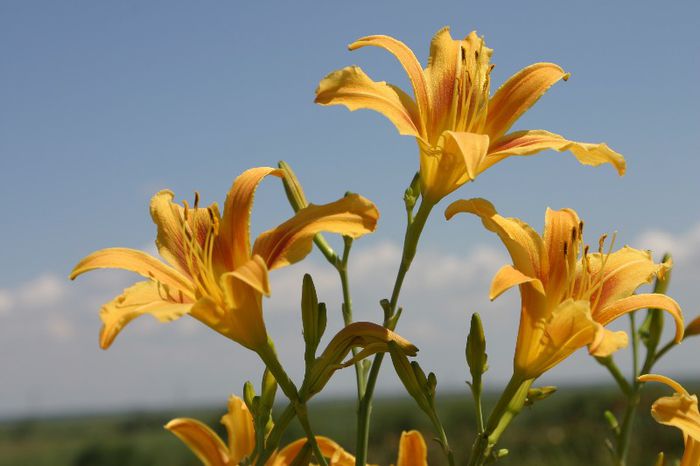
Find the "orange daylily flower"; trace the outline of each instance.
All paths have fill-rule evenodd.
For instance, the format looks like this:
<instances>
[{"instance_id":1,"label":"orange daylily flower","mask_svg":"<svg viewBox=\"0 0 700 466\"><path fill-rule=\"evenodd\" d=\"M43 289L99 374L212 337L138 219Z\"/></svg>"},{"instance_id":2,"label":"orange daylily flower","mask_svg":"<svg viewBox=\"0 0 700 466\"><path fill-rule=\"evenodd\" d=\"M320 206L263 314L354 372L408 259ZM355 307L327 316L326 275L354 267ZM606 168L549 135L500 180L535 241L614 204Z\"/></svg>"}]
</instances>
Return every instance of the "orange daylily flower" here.
<instances>
[{"instance_id":1,"label":"orange daylily flower","mask_svg":"<svg viewBox=\"0 0 700 466\"><path fill-rule=\"evenodd\" d=\"M374 231L379 214L374 204L359 195L353 194L326 205L309 205L278 226L261 234L251 248L249 226L254 194L260 181L268 175L282 176L281 171L266 167L248 169L234 181L226 199L222 218L216 203L204 208L198 206L198 195L193 208L174 203L172 191L162 190L152 198L150 209L153 220L157 227L156 245L165 263L142 251L124 248L109 248L94 252L79 262L70 275L72 279L87 271L103 268L117 268L131 271L148 278L126 289L123 294L103 306L100 315L103 325L100 335L100 346L106 350L125 325L142 314L150 314L160 321L170 321L189 314L223 335L251 349L262 348L268 340L262 313L262 296L270 294L268 271L299 261L311 251L313 237L317 232L326 231L355 237Z\"/></svg>"},{"instance_id":2,"label":"orange daylily flower","mask_svg":"<svg viewBox=\"0 0 700 466\"><path fill-rule=\"evenodd\" d=\"M253 453L255 446L255 434L253 418L247 407L241 398L231 395L228 405L228 413L221 418L221 422L226 428L228 436L228 442L224 443L221 439L211 428L197 420L188 418L180 418L170 421L165 427L184 442L200 460L206 466L234 466L239 464ZM323 455L329 459L329 466L354 466L355 462L354 457L345 451L335 442L328 438L317 435L316 440ZM306 443L307 439L303 438L293 442L272 455L270 459L266 462L266 466L285 466L290 465Z\"/></svg>"},{"instance_id":3,"label":"orange daylily flower","mask_svg":"<svg viewBox=\"0 0 700 466\"><path fill-rule=\"evenodd\" d=\"M612 164L621 176L625 170L625 158L604 144L591 144L571 141L557 134L542 130L527 130L508 133L515 122L556 82L569 77L558 65L550 63L536 63L520 70L505 82L494 95L490 96L491 51L474 31L462 40L453 40L448 27L437 31L431 43L428 65L424 70L408 46L392 37L381 35L364 37L349 45L350 50L371 46L383 48L395 56L406 71L412 86L415 100L396 86L371 80L360 67L352 66L331 73L321 81L316 91L316 103L323 105L345 105L350 111L363 108L375 110L388 118L401 134L415 137L419 147L422 197L434 203L495 164L510 156L527 156L549 149L560 151L570 150L583 165Z\"/></svg>"},{"instance_id":4,"label":"orange daylily flower","mask_svg":"<svg viewBox=\"0 0 700 466\"><path fill-rule=\"evenodd\" d=\"M651 411L652 415L657 422L679 428L683 433L685 445L685 450L679 466L700 466L700 413L698 409L698 399L696 395L690 395L679 383L665 376L652 374L639 376L641 382L660 382L666 384L676 392L673 396L660 398L652 406Z\"/></svg>"},{"instance_id":5,"label":"orange daylily flower","mask_svg":"<svg viewBox=\"0 0 700 466\"><path fill-rule=\"evenodd\" d=\"M447 208L445 214L448 219L460 212L472 213L480 217L485 227L498 235L506 247L513 261L513 265L506 265L497 272L491 284L490 299L494 299L513 286L520 285L522 309L514 363L516 373L525 380L537 377L560 362L585 344L593 356L606 356L627 345L626 332L613 332L603 327L623 314L644 308L659 308L667 311L675 318L677 343L683 338L683 318L679 304L664 294L633 294L637 288L665 272L671 267L670 263L655 264L649 252L626 247L613 252L603 250L605 237L601 238L598 253L589 253L589 247L582 244L583 223L572 209L547 210L543 237L519 219L501 217L490 202L483 199L457 200Z\"/></svg>"}]
</instances>

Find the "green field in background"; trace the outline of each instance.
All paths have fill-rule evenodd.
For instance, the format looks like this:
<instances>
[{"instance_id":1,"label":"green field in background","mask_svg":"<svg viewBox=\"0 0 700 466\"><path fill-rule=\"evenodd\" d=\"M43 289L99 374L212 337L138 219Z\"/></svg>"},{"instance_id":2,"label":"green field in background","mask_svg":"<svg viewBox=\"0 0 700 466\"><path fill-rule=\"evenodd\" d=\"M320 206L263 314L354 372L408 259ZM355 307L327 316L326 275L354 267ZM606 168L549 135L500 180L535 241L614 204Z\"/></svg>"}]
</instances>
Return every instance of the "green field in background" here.
<instances>
[{"instance_id":1,"label":"green field in background","mask_svg":"<svg viewBox=\"0 0 700 466\"><path fill-rule=\"evenodd\" d=\"M209 409L193 408L170 411L137 412L45 419L28 419L0 422L0 466L197 466L199 461L174 436L163 429L165 423L175 417L196 417L223 434L219 419L226 409L223 401L221 406ZM498 464L517 466L603 466L611 464L604 443L610 432L602 413L607 408L620 416L624 406L616 391L610 387L595 386L589 388L563 389L550 398L525 409L502 439L500 447L509 449L511 453ZM427 439L432 438L432 433L423 415L416 409L411 400L402 396L397 398L378 398L375 405L369 458L371 462L388 465L396 462L396 451L401 430L420 429ZM657 452L663 449L670 458L678 458L682 451L682 437L679 431L655 423L649 413L650 402L669 391L650 386L645 389L641 406L636 419L636 435L631 444L630 466L652 466ZM318 434L328 435L343 445L348 451L353 451L355 400L330 400L311 402L311 420ZM455 393L441 397L439 401L441 416L456 456L462 463L474 437L472 401L466 391L460 394ZM438 448L430 442L430 465L444 465ZM301 429L294 422L285 436L285 442L302 436ZM686 388L697 393L698 384L689 384ZM494 399L487 399L487 406L493 403Z\"/></svg>"}]
</instances>

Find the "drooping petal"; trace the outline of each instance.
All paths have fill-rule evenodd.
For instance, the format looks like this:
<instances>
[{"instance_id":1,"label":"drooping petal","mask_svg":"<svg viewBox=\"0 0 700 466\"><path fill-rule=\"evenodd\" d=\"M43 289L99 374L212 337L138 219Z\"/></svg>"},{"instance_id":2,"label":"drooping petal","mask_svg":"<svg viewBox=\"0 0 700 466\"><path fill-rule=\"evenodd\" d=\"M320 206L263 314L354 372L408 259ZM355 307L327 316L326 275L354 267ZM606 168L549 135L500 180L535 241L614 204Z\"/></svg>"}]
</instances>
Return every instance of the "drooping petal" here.
<instances>
[{"instance_id":1,"label":"drooping petal","mask_svg":"<svg viewBox=\"0 0 700 466\"><path fill-rule=\"evenodd\" d=\"M638 377L641 382L649 382L654 381L664 383L676 391L675 395L670 397L663 397L657 400L652 406L652 415L656 421L662 424L674 426L682 430L684 434L688 436L696 442L700 442L700 413L698 410L698 401L696 395L691 395L677 382L667 377L655 374L649 374Z\"/></svg>"},{"instance_id":2,"label":"drooping petal","mask_svg":"<svg viewBox=\"0 0 700 466\"><path fill-rule=\"evenodd\" d=\"M377 82L368 77L360 67L352 66L335 71L322 79L316 91L315 102L321 105L344 105L351 111L362 109L371 109L385 116L395 125L400 134L414 136L419 138L422 136L420 115L414 101L399 88L389 85L385 82Z\"/></svg>"},{"instance_id":3,"label":"drooping petal","mask_svg":"<svg viewBox=\"0 0 700 466\"><path fill-rule=\"evenodd\" d=\"M223 217L220 228L219 241L222 254L228 256L223 258L225 270L234 270L246 263L251 258L250 237L250 218L253 206L255 192L259 184L266 176L270 175L279 177L283 176L283 171L269 167L255 167L247 170L237 177L230 189L225 201Z\"/></svg>"},{"instance_id":4,"label":"drooping petal","mask_svg":"<svg viewBox=\"0 0 700 466\"><path fill-rule=\"evenodd\" d=\"M238 465L245 458L251 455L255 447L255 430L252 416L247 407L242 399L236 396L230 396L228 403L228 413L221 418L221 422L226 428L228 436L228 448L231 465Z\"/></svg>"},{"instance_id":5,"label":"drooping petal","mask_svg":"<svg viewBox=\"0 0 700 466\"><path fill-rule=\"evenodd\" d=\"M365 198L356 194L350 194L332 203L321 205L311 205L297 212L296 215L274 229L264 232L256 239L253 249L253 254L257 254L262 257L270 270L284 266L298 261L305 257L311 250L314 235L322 231L341 234L355 238L374 231L379 214L377 209L373 203Z\"/></svg>"},{"instance_id":6,"label":"drooping petal","mask_svg":"<svg viewBox=\"0 0 700 466\"><path fill-rule=\"evenodd\" d=\"M229 466L236 463L230 463L226 446L216 433L206 425L194 419L182 418L177 418L166 424L165 428L170 431L184 442L200 460L206 466Z\"/></svg>"},{"instance_id":7,"label":"drooping petal","mask_svg":"<svg viewBox=\"0 0 700 466\"><path fill-rule=\"evenodd\" d=\"M479 197L467 200L458 200L449 205L445 212L445 216L449 220L456 214L462 212L475 214L481 218L482 222L487 229L494 232L499 236L509 252L515 267L526 276L537 278L542 277L547 269L547 258L542 238L528 225L516 218L505 218L499 215L494 206L488 201Z\"/></svg>"},{"instance_id":8,"label":"drooping petal","mask_svg":"<svg viewBox=\"0 0 700 466\"><path fill-rule=\"evenodd\" d=\"M189 274L188 256L191 252L193 247L203 247L212 227L212 215L218 215L218 208L215 203L209 208L203 208L195 207L187 209L187 217L185 221L185 208L173 202L174 196L173 192L169 190L162 190L151 198L150 209L151 217L157 228L156 244L160 255L170 263L184 273Z\"/></svg>"},{"instance_id":9,"label":"drooping petal","mask_svg":"<svg viewBox=\"0 0 700 466\"><path fill-rule=\"evenodd\" d=\"M550 303L557 303L562 301L567 291L568 285L576 270L576 263L581 237L581 222L576 212L571 209L552 210L548 208L545 215L544 242L548 257L549 271L544 285L547 293L547 297Z\"/></svg>"},{"instance_id":10,"label":"drooping petal","mask_svg":"<svg viewBox=\"0 0 700 466\"><path fill-rule=\"evenodd\" d=\"M130 321L143 314L149 314L162 322L168 322L176 319L189 312L193 303L183 303L179 301L181 297L168 291L166 287L154 281L141 281L124 290L123 294L102 306L100 317L103 323L100 333L100 347L105 350L110 346L118 334Z\"/></svg>"},{"instance_id":11,"label":"drooping petal","mask_svg":"<svg viewBox=\"0 0 700 466\"><path fill-rule=\"evenodd\" d=\"M427 466L427 447L422 435L416 430L402 432L399 444L399 451L396 466Z\"/></svg>"},{"instance_id":12,"label":"drooping petal","mask_svg":"<svg viewBox=\"0 0 700 466\"><path fill-rule=\"evenodd\" d=\"M548 319L533 319L526 311L521 314L521 321L516 349L515 362L516 371L526 378L532 378L537 377L562 361L579 349L593 341L600 326L591 318L589 305L588 301L574 301L569 298L552 311Z\"/></svg>"},{"instance_id":13,"label":"drooping petal","mask_svg":"<svg viewBox=\"0 0 700 466\"><path fill-rule=\"evenodd\" d=\"M530 284L533 289L544 296L545 292L542 283L538 278L530 277L524 274L519 270L510 265L505 265L496 273L492 281L489 293L489 299L494 300L504 292L514 286L525 284Z\"/></svg>"},{"instance_id":14,"label":"drooping petal","mask_svg":"<svg viewBox=\"0 0 700 466\"><path fill-rule=\"evenodd\" d=\"M646 308L652 308L661 309L669 312L674 319L676 326L675 340L678 344L683 338L684 330L684 322L681 309L677 302L668 296L661 294L650 293L630 296L616 301L604 308L596 311L593 318L602 325L606 325L614 320L623 314Z\"/></svg>"},{"instance_id":15,"label":"drooping petal","mask_svg":"<svg viewBox=\"0 0 700 466\"><path fill-rule=\"evenodd\" d=\"M583 143L568 140L559 135L543 130L527 130L510 133L497 140L492 140L489 152L479 170L483 171L498 162L510 156L526 156L535 154L544 150L550 149L561 152L568 150L572 152L579 162L585 165L597 166L605 163L609 163L614 166L619 175L624 175L626 167L626 163L624 157L611 149L604 143L599 144Z\"/></svg>"},{"instance_id":16,"label":"drooping petal","mask_svg":"<svg viewBox=\"0 0 700 466\"><path fill-rule=\"evenodd\" d=\"M626 332L622 331L612 331L605 328L601 325L598 332L593 342L589 344L589 354L596 357L606 357L623 348L627 347L628 343L628 336Z\"/></svg>"},{"instance_id":17,"label":"drooping petal","mask_svg":"<svg viewBox=\"0 0 700 466\"><path fill-rule=\"evenodd\" d=\"M141 275L145 278L149 278L180 292L187 297L193 297L192 286L188 279L177 270L167 265L150 255L142 251L126 248L106 248L92 253L81 260L71 272L70 279L74 279L78 276L86 272L97 269L112 268L127 270Z\"/></svg>"},{"instance_id":18,"label":"drooping petal","mask_svg":"<svg viewBox=\"0 0 700 466\"><path fill-rule=\"evenodd\" d=\"M250 286L257 291L267 296L270 296L270 288L267 265L261 256L255 254L254 257L231 273L232 276L240 280Z\"/></svg>"},{"instance_id":19,"label":"drooping petal","mask_svg":"<svg viewBox=\"0 0 700 466\"><path fill-rule=\"evenodd\" d=\"M421 188L423 197L430 202L435 203L467 182L473 180L477 173L477 168L486 154L488 146L488 136L472 133L462 133L445 131L439 141L437 150L421 145L420 158L420 166Z\"/></svg>"},{"instance_id":20,"label":"drooping petal","mask_svg":"<svg viewBox=\"0 0 700 466\"><path fill-rule=\"evenodd\" d=\"M425 125L426 121L424 120L429 113L431 108L425 78L422 67L411 49L404 43L389 36L381 35L370 36L364 37L349 45L349 50L355 50L367 46L374 46L383 48L395 56L403 67L407 74L412 85L419 115L419 120L412 120L416 123L416 128L420 134L424 134Z\"/></svg>"},{"instance_id":21,"label":"drooping petal","mask_svg":"<svg viewBox=\"0 0 700 466\"><path fill-rule=\"evenodd\" d=\"M598 304L592 309L594 317L597 311L620 299L628 297L643 284L649 283L657 276L663 276L672 266L671 262L655 264L649 251L639 250L626 246L608 255L594 254L589 255L589 266L590 274L603 282L599 291L595 293L592 300Z\"/></svg>"},{"instance_id":22,"label":"drooping petal","mask_svg":"<svg viewBox=\"0 0 700 466\"><path fill-rule=\"evenodd\" d=\"M488 114L484 132L490 135L493 140L498 139L510 129L517 119L536 103L543 94L554 84L562 79L567 80L570 75L557 65L552 63L536 63L521 70L512 76L498 89L489 102Z\"/></svg>"}]
</instances>

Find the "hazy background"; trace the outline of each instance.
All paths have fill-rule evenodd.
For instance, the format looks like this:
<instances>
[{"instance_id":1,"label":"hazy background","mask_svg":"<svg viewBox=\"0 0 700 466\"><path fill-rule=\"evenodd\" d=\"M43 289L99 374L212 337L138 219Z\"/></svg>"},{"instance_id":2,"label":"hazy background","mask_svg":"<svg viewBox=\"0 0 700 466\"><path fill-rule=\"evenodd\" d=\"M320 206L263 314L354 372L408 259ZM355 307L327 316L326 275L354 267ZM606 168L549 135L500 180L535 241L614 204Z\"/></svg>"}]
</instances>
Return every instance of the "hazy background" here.
<instances>
[{"instance_id":1,"label":"hazy background","mask_svg":"<svg viewBox=\"0 0 700 466\"><path fill-rule=\"evenodd\" d=\"M180 201L199 191L204 202L222 201L233 179L246 168L290 161L314 202L329 202L351 189L373 199L383 214L376 234L356 242L350 264L357 319L380 321L379 299L391 292L405 220L401 195L417 166L416 145L378 114L313 105L314 90L321 77L342 66L359 63L373 78L407 87L407 79L393 57L378 49L348 52L345 45L366 34L390 34L408 43L424 64L433 32L448 24L456 38L476 29L494 50L493 88L524 66L539 61L554 61L573 74L568 83L559 83L517 124L517 128L544 128L580 141L605 142L628 158L628 174L620 180L611 167L581 167L570 154L547 152L531 158L507 160L449 197L435 210L401 298L405 311L397 331L420 347L419 362L437 373L441 388L460 389L466 377L463 349L469 313L481 311L487 330L491 368L486 384L495 389L509 377L519 308L515 291L489 304L486 290L492 274L509 260L496 236L484 231L477 219L463 215L447 224L440 214L449 201L461 197L486 196L506 215L521 217L541 231L545 207L575 207L586 222L587 241L595 244L600 233L618 230L618 243L674 253L676 266L671 291L690 319L700 313L700 196L698 148L700 56L697 37L698 2L608 2L344 2L67 2L5 1L0 4L0 193L5 203L0 244L0 417L200 403L224 404L229 393L239 393L246 378L258 381L262 368L253 355L188 317L164 326L145 316L131 323L108 352L98 349L99 306L137 279L123 272L94 272L70 284L67 273L82 256L102 247L123 246L152 250L155 229L148 215L148 199L161 188L171 188ZM302 273L310 270L329 309L329 336L341 327L339 285L335 273L316 251L305 262L271 274L273 297L265 302L265 318L285 364L298 380L303 360L298 304ZM255 233L276 225L291 213L277 180L267 180L260 189L253 217ZM583 351L543 377L545 384L606 381L607 374ZM699 341L690 340L657 367L671 376L697 377ZM325 393L352 395L355 380L349 370L332 381ZM378 389L385 394L398 388L388 365Z\"/></svg>"}]
</instances>

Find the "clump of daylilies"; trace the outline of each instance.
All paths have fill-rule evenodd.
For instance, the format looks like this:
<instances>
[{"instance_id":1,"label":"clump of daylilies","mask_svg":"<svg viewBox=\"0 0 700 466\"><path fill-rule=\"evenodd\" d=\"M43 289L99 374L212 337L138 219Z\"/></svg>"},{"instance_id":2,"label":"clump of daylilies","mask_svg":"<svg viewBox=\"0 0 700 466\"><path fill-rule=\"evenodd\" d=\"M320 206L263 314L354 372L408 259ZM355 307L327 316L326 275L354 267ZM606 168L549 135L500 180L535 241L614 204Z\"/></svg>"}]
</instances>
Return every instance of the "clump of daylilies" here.
<instances>
[{"instance_id":1,"label":"clump of daylilies","mask_svg":"<svg viewBox=\"0 0 700 466\"><path fill-rule=\"evenodd\" d=\"M353 241L376 230L379 213L373 202L352 192L329 204L310 204L290 165L251 168L235 178L221 211L216 203L203 208L197 193L192 204L175 202L172 191L159 191L151 201L150 212L157 229L156 245L162 260L138 250L111 247L90 254L76 265L70 278L95 269L116 268L132 271L144 277L101 308L100 346L106 350L129 321L146 313L165 323L188 315L258 355L264 368L259 395L249 381L243 388L242 397L232 396L222 421L228 434L227 442L198 420L179 418L165 427L185 442L205 465L366 465L371 407L377 380L386 352L404 386L434 428L437 443L448 463L476 466L501 459L508 451L496 448L503 433L524 406L547 398L556 388L532 386L540 376L583 347L611 373L627 400L623 423L606 411L613 439L609 444L614 465L625 466L639 392L646 381L659 381L671 387L676 395L659 399L651 409L656 421L682 429L686 448L681 465L700 466L700 416L697 398L671 379L650 373L654 363L683 339L700 333L700 318L685 327L680 306L666 294L672 263L670 256L657 263L649 252L626 246L615 250L614 238L601 237L592 249L583 239L584 223L573 209L546 210L542 235L519 219L501 216L491 202L478 198L455 200L443 212L448 221L460 212L477 216L485 228L498 236L513 260L497 272L487 293L491 300L517 285L522 301L512 377L486 418L482 404L482 378L487 369L486 340L479 315L474 313L466 340L466 359L476 414L477 433L468 457L456 458L435 407L437 380L433 373L426 373L415 359L418 349L395 331L403 309L415 313L409 302L399 306L402 286L433 208L445 197L509 156L529 156L548 149L571 152L582 165L610 164L622 176L626 169L625 159L606 145L576 142L544 130L511 130L514 123L554 84L570 75L553 63L535 63L515 73L492 94L490 80L492 51L474 31L461 40L453 40L447 27L435 34L425 69L407 45L389 36L365 36L350 45L350 51L368 46L381 47L396 57L408 75L413 96L383 81L374 81L357 65L337 70L321 80L316 91L316 103L377 111L387 117L402 134L415 137L418 148L418 170L405 170L410 182L403 198L408 220L395 284L380 303L380 322L353 322L348 270ZM325 304L320 302L311 275L303 277L300 315L306 352L302 356L306 367L302 381L292 381L279 359L264 322L263 299L275 286L269 271L301 261L315 245L338 273L343 296L342 325L324 348L319 347L328 322ZM353 455L331 439L316 435L306 410L309 400L322 390L338 369L355 367L358 402L356 425L357 437ZM249 224L255 190L268 175L282 181L294 215L251 241ZM398 466L427 465L427 445L419 431L403 432L396 458ZM612 355L631 344L634 354L633 378L624 378ZM306 436L285 446L280 445L283 433L296 417ZM666 312L671 316L676 329L672 340L660 347ZM630 333L610 330L605 326L625 314L630 317ZM341 234L344 251L336 253L322 234ZM288 401L273 417L278 387ZM640 286L654 282L654 293L635 294ZM647 349L641 368L637 364L640 343ZM639 326L634 317L641 309L647 312ZM663 465L663 454L647 463Z\"/></svg>"}]
</instances>

